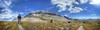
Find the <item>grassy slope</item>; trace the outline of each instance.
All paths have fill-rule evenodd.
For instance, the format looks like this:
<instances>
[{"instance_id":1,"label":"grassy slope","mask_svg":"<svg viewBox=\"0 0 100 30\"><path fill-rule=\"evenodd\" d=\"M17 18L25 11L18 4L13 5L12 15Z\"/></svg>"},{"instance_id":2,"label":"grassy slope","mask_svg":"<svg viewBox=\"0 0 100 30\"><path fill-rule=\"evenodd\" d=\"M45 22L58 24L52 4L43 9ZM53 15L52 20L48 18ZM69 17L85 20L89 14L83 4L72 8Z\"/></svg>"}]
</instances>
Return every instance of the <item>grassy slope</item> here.
<instances>
[{"instance_id":1,"label":"grassy slope","mask_svg":"<svg viewBox=\"0 0 100 30\"><path fill-rule=\"evenodd\" d=\"M16 22L12 22L0 21L0 30L18 30L17 23Z\"/></svg>"},{"instance_id":2,"label":"grassy slope","mask_svg":"<svg viewBox=\"0 0 100 30\"><path fill-rule=\"evenodd\" d=\"M37 30L53 30L61 28L65 28L66 29L68 27L72 29L70 30L77 30L81 23L82 25L82 22L85 29L86 30L92 30L92 29L100 30L99 27L100 29L100 26L96 26L96 22L98 21L71 21L71 23L69 23L66 21L67 22L60 21L56 21L52 23L49 23L49 21L46 23L37 22L31 23L33 22L24 21L23 23L22 21L23 28L24 26L26 30L34 30L32 29ZM83 23L84 22L86 23ZM30 29L30 27L31 27L31 28Z\"/></svg>"},{"instance_id":3,"label":"grassy slope","mask_svg":"<svg viewBox=\"0 0 100 30\"><path fill-rule=\"evenodd\" d=\"M97 22L100 22L100 20L96 20L96 21L71 21L71 23L69 23L66 21L55 21L52 23L49 22L49 21L45 23L43 22L34 22L22 21L21 25L22 25L25 30L53 30L61 28L65 28L66 29L68 27L72 29L70 30L77 30L80 24L83 23L83 27L84 25L85 30L90 30L95 29L96 30L100 30L100 26L96 25ZM18 30L18 27L16 22L7 22L1 21L0 24L0 30ZM82 22L86 22L84 23Z\"/></svg>"}]
</instances>

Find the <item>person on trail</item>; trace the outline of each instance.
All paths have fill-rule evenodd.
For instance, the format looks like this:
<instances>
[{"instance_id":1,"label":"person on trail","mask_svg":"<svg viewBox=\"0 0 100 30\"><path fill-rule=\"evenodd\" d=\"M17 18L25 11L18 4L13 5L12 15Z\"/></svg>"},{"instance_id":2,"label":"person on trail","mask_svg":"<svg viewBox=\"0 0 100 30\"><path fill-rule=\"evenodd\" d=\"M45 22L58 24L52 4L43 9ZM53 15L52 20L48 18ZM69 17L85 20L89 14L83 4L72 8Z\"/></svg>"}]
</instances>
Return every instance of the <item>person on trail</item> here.
<instances>
[{"instance_id":1,"label":"person on trail","mask_svg":"<svg viewBox=\"0 0 100 30\"><path fill-rule=\"evenodd\" d=\"M50 23L53 23L53 20L51 18Z\"/></svg>"},{"instance_id":2,"label":"person on trail","mask_svg":"<svg viewBox=\"0 0 100 30\"><path fill-rule=\"evenodd\" d=\"M20 14L17 16L18 20L18 24L20 24L21 20L21 18L22 18Z\"/></svg>"}]
</instances>

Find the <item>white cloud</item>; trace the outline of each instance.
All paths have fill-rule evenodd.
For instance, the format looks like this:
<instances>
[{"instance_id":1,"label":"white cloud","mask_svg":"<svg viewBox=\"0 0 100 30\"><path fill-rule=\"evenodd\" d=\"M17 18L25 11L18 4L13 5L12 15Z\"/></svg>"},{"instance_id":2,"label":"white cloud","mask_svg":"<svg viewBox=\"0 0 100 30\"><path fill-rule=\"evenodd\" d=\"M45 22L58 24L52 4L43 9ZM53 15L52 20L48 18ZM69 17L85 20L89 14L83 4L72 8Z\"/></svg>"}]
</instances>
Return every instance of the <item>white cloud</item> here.
<instances>
[{"instance_id":1,"label":"white cloud","mask_svg":"<svg viewBox=\"0 0 100 30\"><path fill-rule=\"evenodd\" d=\"M90 3L88 4L96 5L100 5L100 0L90 0Z\"/></svg>"},{"instance_id":2,"label":"white cloud","mask_svg":"<svg viewBox=\"0 0 100 30\"><path fill-rule=\"evenodd\" d=\"M75 4L79 5L78 1L77 3L76 1Z\"/></svg>"},{"instance_id":3,"label":"white cloud","mask_svg":"<svg viewBox=\"0 0 100 30\"><path fill-rule=\"evenodd\" d=\"M93 17L97 16L97 14L92 14L89 16Z\"/></svg>"},{"instance_id":4,"label":"white cloud","mask_svg":"<svg viewBox=\"0 0 100 30\"><path fill-rule=\"evenodd\" d=\"M79 5L79 3L74 0L51 0L51 2L53 5L55 5L60 8L59 9L58 12L66 11L67 10L74 13L75 12L76 13L77 12L77 13L83 10L82 8L79 8L79 7L74 7L74 5L73 4L76 4ZM85 3L84 1L82 1L82 4L83 2ZM73 7L74 7L74 8ZM75 9L75 10L74 10Z\"/></svg>"},{"instance_id":5,"label":"white cloud","mask_svg":"<svg viewBox=\"0 0 100 30\"><path fill-rule=\"evenodd\" d=\"M0 15L0 21L7 19L7 21L10 21L17 17L18 13L15 13L13 12L9 9L5 9L1 10L3 11Z\"/></svg>"},{"instance_id":6,"label":"white cloud","mask_svg":"<svg viewBox=\"0 0 100 30\"><path fill-rule=\"evenodd\" d=\"M5 8L1 10L0 17L0 21L6 21L4 20L8 21L11 21L15 18L17 17L18 13L12 12L13 11L9 8L12 2L10 1L12 0L2 0L4 1L0 1L0 7L3 8Z\"/></svg>"},{"instance_id":7,"label":"white cloud","mask_svg":"<svg viewBox=\"0 0 100 30\"><path fill-rule=\"evenodd\" d=\"M90 1L88 0L80 0L78 1L82 4L84 4Z\"/></svg>"},{"instance_id":8,"label":"white cloud","mask_svg":"<svg viewBox=\"0 0 100 30\"><path fill-rule=\"evenodd\" d=\"M100 17L97 17L97 14L92 14L86 17L81 17L84 19L98 19Z\"/></svg>"},{"instance_id":9,"label":"white cloud","mask_svg":"<svg viewBox=\"0 0 100 30\"><path fill-rule=\"evenodd\" d=\"M1 0L0 2L0 7L7 7Z\"/></svg>"},{"instance_id":10,"label":"white cloud","mask_svg":"<svg viewBox=\"0 0 100 30\"><path fill-rule=\"evenodd\" d=\"M4 0L4 2L7 6L11 5L12 1L11 3L11 0Z\"/></svg>"},{"instance_id":11,"label":"white cloud","mask_svg":"<svg viewBox=\"0 0 100 30\"><path fill-rule=\"evenodd\" d=\"M62 15L68 17L70 15L67 14Z\"/></svg>"},{"instance_id":12,"label":"white cloud","mask_svg":"<svg viewBox=\"0 0 100 30\"><path fill-rule=\"evenodd\" d=\"M68 7L72 6L72 4L76 1L74 0L51 0L51 1L53 5L57 5L57 8L58 6L60 10L59 11L59 12L64 11L65 11L67 7L65 6L70 6Z\"/></svg>"},{"instance_id":13,"label":"white cloud","mask_svg":"<svg viewBox=\"0 0 100 30\"><path fill-rule=\"evenodd\" d=\"M90 3L91 4L100 4L100 0L91 0Z\"/></svg>"},{"instance_id":14,"label":"white cloud","mask_svg":"<svg viewBox=\"0 0 100 30\"><path fill-rule=\"evenodd\" d=\"M72 8L70 11L69 9L70 13L78 13L82 11L83 11L83 9L79 7L76 7Z\"/></svg>"}]
</instances>

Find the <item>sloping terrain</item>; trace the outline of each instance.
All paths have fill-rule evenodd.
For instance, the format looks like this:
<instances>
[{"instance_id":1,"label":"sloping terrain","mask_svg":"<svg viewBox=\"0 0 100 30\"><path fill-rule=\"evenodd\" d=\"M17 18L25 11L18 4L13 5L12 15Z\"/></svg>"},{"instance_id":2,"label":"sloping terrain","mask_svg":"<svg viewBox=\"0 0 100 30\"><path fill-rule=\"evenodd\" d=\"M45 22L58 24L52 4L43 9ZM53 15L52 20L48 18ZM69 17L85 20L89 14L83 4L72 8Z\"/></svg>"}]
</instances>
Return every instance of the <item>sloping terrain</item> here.
<instances>
[{"instance_id":1,"label":"sloping terrain","mask_svg":"<svg viewBox=\"0 0 100 30\"><path fill-rule=\"evenodd\" d=\"M46 12L38 12L34 13L31 13L24 18L22 24L23 27L27 27L24 29L29 30L34 30L32 29L37 30L56 30L58 29L62 30L60 29L69 30L78 30L80 26L83 26L83 29L86 30L100 30L99 28L100 26L98 26L96 25L97 21L99 21L100 22L99 20L89 20L90 21L86 20L74 20L76 21L72 20L69 20L61 16L54 14ZM51 22L52 19L52 24ZM30 27L31 27L31 28L30 29Z\"/></svg>"},{"instance_id":2,"label":"sloping terrain","mask_svg":"<svg viewBox=\"0 0 100 30\"><path fill-rule=\"evenodd\" d=\"M16 22L12 22L4 21L0 21L0 30L18 30L18 27Z\"/></svg>"},{"instance_id":3,"label":"sloping terrain","mask_svg":"<svg viewBox=\"0 0 100 30\"><path fill-rule=\"evenodd\" d=\"M99 19L97 20L69 20L62 16L61 16L54 14L46 12L38 12L34 13L30 13L26 16L23 18L22 17L21 24L17 24L17 20L15 21L9 21L11 22L5 21L1 21L0 24L0 30L100 30L100 20Z\"/></svg>"}]
</instances>

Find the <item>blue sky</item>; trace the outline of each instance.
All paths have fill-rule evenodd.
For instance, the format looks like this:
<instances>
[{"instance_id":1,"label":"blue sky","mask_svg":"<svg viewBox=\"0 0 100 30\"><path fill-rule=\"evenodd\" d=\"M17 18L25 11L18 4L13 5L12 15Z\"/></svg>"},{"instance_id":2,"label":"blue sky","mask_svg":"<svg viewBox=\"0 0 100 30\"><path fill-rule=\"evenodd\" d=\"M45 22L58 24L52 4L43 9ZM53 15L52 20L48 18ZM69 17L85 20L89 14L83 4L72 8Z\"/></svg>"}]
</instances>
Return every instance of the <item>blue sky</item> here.
<instances>
[{"instance_id":1,"label":"blue sky","mask_svg":"<svg viewBox=\"0 0 100 30\"><path fill-rule=\"evenodd\" d=\"M82 19L95 19L100 18L100 13L99 15L100 10L100 6L98 5L100 5L100 1L98 0L87 0L89 1L83 0L77 0L73 1L73 0L72 1L66 0L67 1L63 0L10 0L11 4L10 5L8 4L9 5L5 7L5 5L4 8L7 8L10 9L11 13L10 12L11 16L13 13L15 16L15 13L17 17L17 14L21 13L22 16L24 16L33 11L40 10L47 10L54 13L58 13L59 15L66 16L71 18ZM0 17L4 17L2 16L1 16L3 12L4 15L4 12L0 11L1 15L0 13ZM1 4L0 6L3 6L3 3L4 2L0 2L0 5L1 3L2 5ZM7 15L3 16L5 17L9 16ZM3 0L0 0L1 1ZM96 2L97 1L99 2ZM69 3L66 3L67 2ZM9 7L10 8L8 8L8 7ZM2 12L2 13L1 14L1 12ZM9 14L9 13L8 12L8 14Z\"/></svg>"},{"instance_id":2,"label":"blue sky","mask_svg":"<svg viewBox=\"0 0 100 30\"><path fill-rule=\"evenodd\" d=\"M52 5L50 2L50 0L15 0L18 2L16 2L12 5L13 7L12 6L13 11L24 12L25 13L37 10L45 10L53 6Z\"/></svg>"}]
</instances>

